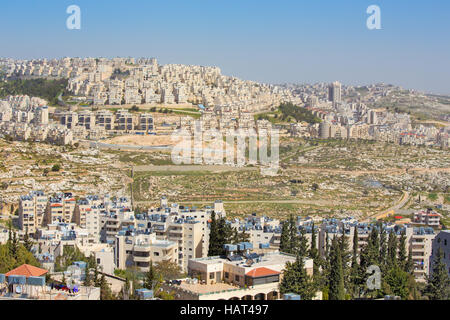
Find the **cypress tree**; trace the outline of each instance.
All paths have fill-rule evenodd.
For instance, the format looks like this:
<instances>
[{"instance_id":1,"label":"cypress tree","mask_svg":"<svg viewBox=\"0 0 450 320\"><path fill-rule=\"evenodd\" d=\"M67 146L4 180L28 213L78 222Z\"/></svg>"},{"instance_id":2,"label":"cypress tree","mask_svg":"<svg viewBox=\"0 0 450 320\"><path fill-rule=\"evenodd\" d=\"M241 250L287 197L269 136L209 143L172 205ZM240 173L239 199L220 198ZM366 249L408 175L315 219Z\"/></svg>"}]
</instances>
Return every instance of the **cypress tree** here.
<instances>
[{"instance_id":1,"label":"cypress tree","mask_svg":"<svg viewBox=\"0 0 450 320\"><path fill-rule=\"evenodd\" d=\"M351 254L349 250L349 246L347 238L345 234L345 230L344 229L342 234L338 239L338 244L341 257L342 263L344 282L345 288L348 289L350 288L350 271L349 267L351 260Z\"/></svg>"},{"instance_id":2,"label":"cypress tree","mask_svg":"<svg viewBox=\"0 0 450 320\"><path fill-rule=\"evenodd\" d=\"M103 273L100 279L100 299L103 300L112 300L112 293L109 285L106 280L105 274Z\"/></svg>"},{"instance_id":3,"label":"cypress tree","mask_svg":"<svg viewBox=\"0 0 450 320\"><path fill-rule=\"evenodd\" d=\"M436 256L433 262L432 271L431 275L428 278L426 290L427 294L431 300L446 300L450 299L450 281L443 258L443 252L441 248L439 248L436 254Z\"/></svg>"},{"instance_id":4,"label":"cypress tree","mask_svg":"<svg viewBox=\"0 0 450 320\"><path fill-rule=\"evenodd\" d=\"M344 274L343 269L342 258L340 248L340 246L336 237L334 237L332 241L331 249L330 254L330 263L329 286L329 300L344 300L345 298Z\"/></svg>"},{"instance_id":5,"label":"cypress tree","mask_svg":"<svg viewBox=\"0 0 450 320\"><path fill-rule=\"evenodd\" d=\"M286 221L282 224L282 228L280 242L280 251L283 252L288 253L289 249L289 237L288 222Z\"/></svg>"},{"instance_id":6,"label":"cypress tree","mask_svg":"<svg viewBox=\"0 0 450 320\"><path fill-rule=\"evenodd\" d=\"M304 258L299 255L297 255L296 261L293 263L287 262L282 281L280 283L280 290L281 294L292 293L299 294L302 300L311 300L315 297L316 287L311 277L307 273L304 264Z\"/></svg>"},{"instance_id":7,"label":"cypress tree","mask_svg":"<svg viewBox=\"0 0 450 320\"><path fill-rule=\"evenodd\" d=\"M406 237L404 232L402 232L401 237L400 236L398 247L399 245L398 252L398 264L399 266L402 270L408 272L406 271L407 267L407 259L408 259L406 251Z\"/></svg>"},{"instance_id":8,"label":"cypress tree","mask_svg":"<svg viewBox=\"0 0 450 320\"><path fill-rule=\"evenodd\" d=\"M28 227L26 227L26 229L24 237L24 247L29 251L31 251L33 244L33 243L29 236L28 231Z\"/></svg>"},{"instance_id":9,"label":"cypress tree","mask_svg":"<svg viewBox=\"0 0 450 320\"><path fill-rule=\"evenodd\" d=\"M213 211L211 214L210 232L209 237L209 245L208 256L215 256L220 255L221 251L220 245L219 240L220 242L219 235L219 229L217 221L215 212Z\"/></svg>"},{"instance_id":10,"label":"cypress tree","mask_svg":"<svg viewBox=\"0 0 450 320\"><path fill-rule=\"evenodd\" d=\"M291 214L289 218L289 240L288 253L293 254L294 254L299 250L300 244L300 240L298 236L298 230L296 226L296 223L292 214Z\"/></svg>"},{"instance_id":11,"label":"cypress tree","mask_svg":"<svg viewBox=\"0 0 450 320\"><path fill-rule=\"evenodd\" d=\"M313 261L313 275L315 279L319 274L319 256L317 246L317 237L314 223L313 222L312 229L311 244L309 252L309 257L314 260Z\"/></svg>"},{"instance_id":12,"label":"cypress tree","mask_svg":"<svg viewBox=\"0 0 450 320\"><path fill-rule=\"evenodd\" d=\"M352 291L354 297L359 297L360 295L360 269L359 271L360 266L358 262L358 253L359 241L358 228L356 225L355 227L353 239L353 242L352 259L351 263L350 280Z\"/></svg>"},{"instance_id":13,"label":"cypress tree","mask_svg":"<svg viewBox=\"0 0 450 320\"><path fill-rule=\"evenodd\" d=\"M370 275L366 272L371 265L378 264L373 262L373 259L371 254L372 246L370 242L366 244L361 248L359 256L360 258L359 275L360 291L367 292L368 289L366 285L367 280L369 276Z\"/></svg>"},{"instance_id":14,"label":"cypress tree","mask_svg":"<svg viewBox=\"0 0 450 320\"><path fill-rule=\"evenodd\" d=\"M317 243L317 234L316 232L314 222L312 226L311 245L309 251L309 257L312 259L316 259L318 255Z\"/></svg>"},{"instance_id":15,"label":"cypress tree","mask_svg":"<svg viewBox=\"0 0 450 320\"><path fill-rule=\"evenodd\" d=\"M84 279L83 285L87 287L90 287L92 284L91 276L89 268L86 268L85 277L85 281Z\"/></svg>"},{"instance_id":16,"label":"cypress tree","mask_svg":"<svg viewBox=\"0 0 450 320\"><path fill-rule=\"evenodd\" d=\"M96 287L100 287L101 282L100 281L98 267L99 266L95 265L94 274L94 286Z\"/></svg>"},{"instance_id":17,"label":"cypress tree","mask_svg":"<svg viewBox=\"0 0 450 320\"><path fill-rule=\"evenodd\" d=\"M344 269L347 269L348 266L350 261L350 255L348 241L346 235L345 237L345 233L344 232L338 240L338 243L342 259L342 261Z\"/></svg>"},{"instance_id":18,"label":"cypress tree","mask_svg":"<svg viewBox=\"0 0 450 320\"><path fill-rule=\"evenodd\" d=\"M414 263L412 257L412 250L408 250L408 256L407 261L405 267L405 271L410 274L413 274L414 272Z\"/></svg>"},{"instance_id":19,"label":"cypress tree","mask_svg":"<svg viewBox=\"0 0 450 320\"><path fill-rule=\"evenodd\" d=\"M13 232L12 237L12 239L10 247L10 252L13 257L17 260L18 255L19 245L16 232Z\"/></svg>"},{"instance_id":20,"label":"cypress tree","mask_svg":"<svg viewBox=\"0 0 450 320\"><path fill-rule=\"evenodd\" d=\"M299 237L298 238L298 250L297 248L298 254L302 257L306 257L308 254L308 241L305 234L306 232L304 228L301 228Z\"/></svg>"},{"instance_id":21,"label":"cypress tree","mask_svg":"<svg viewBox=\"0 0 450 320\"><path fill-rule=\"evenodd\" d=\"M153 284L156 279L156 274L153 266L153 262L151 261L150 260L149 270L146 274L144 282L144 287L151 290L153 289Z\"/></svg>"},{"instance_id":22,"label":"cypress tree","mask_svg":"<svg viewBox=\"0 0 450 320\"><path fill-rule=\"evenodd\" d=\"M330 281L329 276L331 270L330 257L330 256L329 234L327 230L325 238L325 247L323 259L321 259L322 266L323 272L322 271L323 279L323 284L324 286L328 286Z\"/></svg>"},{"instance_id":23,"label":"cypress tree","mask_svg":"<svg viewBox=\"0 0 450 320\"><path fill-rule=\"evenodd\" d=\"M12 240L12 225L10 222L8 225L8 241L11 242Z\"/></svg>"},{"instance_id":24,"label":"cypress tree","mask_svg":"<svg viewBox=\"0 0 450 320\"><path fill-rule=\"evenodd\" d=\"M380 245L378 228L374 225L369 235L368 244L368 259L369 265L378 265L380 260Z\"/></svg>"},{"instance_id":25,"label":"cypress tree","mask_svg":"<svg viewBox=\"0 0 450 320\"><path fill-rule=\"evenodd\" d=\"M394 232L390 232L388 242L388 254L387 269L389 269L396 265L397 265L397 238L395 233Z\"/></svg>"},{"instance_id":26,"label":"cypress tree","mask_svg":"<svg viewBox=\"0 0 450 320\"><path fill-rule=\"evenodd\" d=\"M379 254L380 268L381 270L385 270L387 257L387 236L386 231L381 225L380 242L380 256Z\"/></svg>"}]
</instances>

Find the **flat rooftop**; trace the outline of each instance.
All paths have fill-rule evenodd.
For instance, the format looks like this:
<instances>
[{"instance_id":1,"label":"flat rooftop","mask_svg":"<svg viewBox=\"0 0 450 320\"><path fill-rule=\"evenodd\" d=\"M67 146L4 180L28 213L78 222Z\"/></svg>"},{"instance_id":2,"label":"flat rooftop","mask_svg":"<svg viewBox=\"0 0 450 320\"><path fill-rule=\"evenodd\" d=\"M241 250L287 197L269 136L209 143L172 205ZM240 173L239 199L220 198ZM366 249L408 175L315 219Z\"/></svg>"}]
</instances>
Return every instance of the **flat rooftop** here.
<instances>
[{"instance_id":1,"label":"flat rooftop","mask_svg":"<svg viewBox=\"0 0 450 320\"><path fill-rule=\"evenodd\" d=\"M181 285L177 286L178 288L198 294L208 294L217 292L217 293L225 291L237 290L242 289L237 286L233 286L229 284L224 283L208 284L209 285L201 284L189 284L185 282L182 282Z\"/></svg>"},{"instance_id":2,"label":"flat rooftop","mask_svg":"<svg viewBox=\"0 0 450 320\"><path fill-rule=\"evenodd\" d=\"M268 267L272 265L277 265L281 264L284 265L288 262L292 262L296 259L295 256L277 252L272 252L270 253L266 253L261 257L261 261L257 262L255 260L251 267ZM199 262L209 265L210 264L215 264L222 263L229 264L237 266L246 266L247 259L244 256L242 260L232 261L219 257L210 257L206 258L191 259L192 261Z\"/></svg>"}]
</instances>

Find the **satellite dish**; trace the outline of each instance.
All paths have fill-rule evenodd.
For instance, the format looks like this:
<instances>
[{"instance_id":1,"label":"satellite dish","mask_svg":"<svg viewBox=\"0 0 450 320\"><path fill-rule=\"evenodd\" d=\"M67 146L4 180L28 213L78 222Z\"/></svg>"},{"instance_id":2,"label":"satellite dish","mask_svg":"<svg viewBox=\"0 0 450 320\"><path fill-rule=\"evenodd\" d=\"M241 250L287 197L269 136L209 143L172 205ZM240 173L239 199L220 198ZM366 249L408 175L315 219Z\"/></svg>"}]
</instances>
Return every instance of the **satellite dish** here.
<instances>
[{"instance_id":1,"label":"satellite dish","mask_svg":"<svg viewBox=\"0 0 450 320\"><path fill-rule=\"evenodd\" d=\"M16 293L18 294L22 293L22 288L18 286L17 288L16 286Z\"/></svg>"}]
</instances>

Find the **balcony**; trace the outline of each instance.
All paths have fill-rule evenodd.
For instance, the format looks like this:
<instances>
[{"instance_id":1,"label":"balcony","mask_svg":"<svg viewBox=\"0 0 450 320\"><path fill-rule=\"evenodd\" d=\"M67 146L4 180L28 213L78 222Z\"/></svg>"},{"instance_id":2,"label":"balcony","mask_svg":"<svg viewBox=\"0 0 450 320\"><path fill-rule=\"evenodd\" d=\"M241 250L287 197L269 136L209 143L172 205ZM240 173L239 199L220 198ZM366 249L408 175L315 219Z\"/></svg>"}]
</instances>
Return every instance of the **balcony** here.
<instances>
[{"instance_id":1,"label":"balcony","mask_svg":"<svg viewBox=\"0 0 450 320\"><path fill-rule=\"evenodd\" d=\"M137 263L149 263L150 261L150 257L148 256L149 257L141 256L134 256L133 254L133 260Z\"/></svg>"}]
</instances>

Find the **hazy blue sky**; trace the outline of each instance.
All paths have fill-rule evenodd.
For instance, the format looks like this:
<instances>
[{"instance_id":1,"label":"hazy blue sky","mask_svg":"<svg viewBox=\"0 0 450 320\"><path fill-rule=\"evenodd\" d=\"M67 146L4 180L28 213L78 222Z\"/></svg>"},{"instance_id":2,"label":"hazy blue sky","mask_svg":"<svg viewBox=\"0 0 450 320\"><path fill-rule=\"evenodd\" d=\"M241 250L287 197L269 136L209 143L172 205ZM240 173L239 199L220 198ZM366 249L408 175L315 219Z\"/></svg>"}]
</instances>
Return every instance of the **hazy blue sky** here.
<instances>
[{"instance_id":1,"label":"hazy blue sky","mask_svg":"<svg viewBox=\"0 0 450 320\"><path fill-rule=\"evenodd\" d=\"M219 66L224 74L269 83L292 82L315 82L339 80L347 84L366 84L381 81L433 92L450 94L450 1L446 0L279 0L69 0L17 0L0 2L0 57L29 58L73 56L112 56L157 57L160 63L175 63ZM382 30L369 31L366 27L366 8L374 3L381 6ZM68 30L66 8L73 3L81 7L81 30Z\"/></svg>"}]
</instances>

